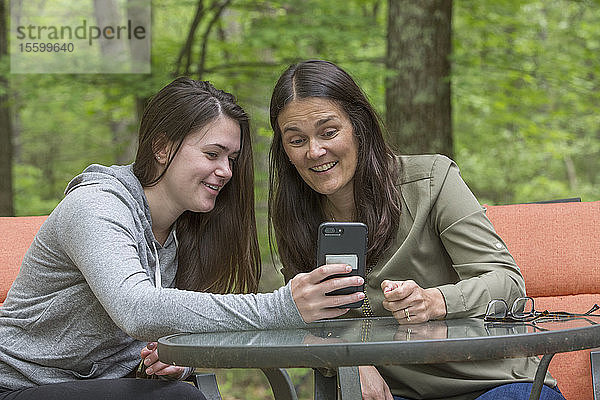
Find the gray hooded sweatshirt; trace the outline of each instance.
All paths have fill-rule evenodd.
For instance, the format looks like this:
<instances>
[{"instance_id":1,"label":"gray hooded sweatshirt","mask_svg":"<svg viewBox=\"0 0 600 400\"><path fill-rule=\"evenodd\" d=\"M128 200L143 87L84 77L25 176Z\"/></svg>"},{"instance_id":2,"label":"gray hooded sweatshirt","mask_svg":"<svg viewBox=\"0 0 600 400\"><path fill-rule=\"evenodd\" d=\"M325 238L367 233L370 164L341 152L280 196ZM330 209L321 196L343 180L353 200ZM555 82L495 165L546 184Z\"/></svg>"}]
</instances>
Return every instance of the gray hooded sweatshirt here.
<instances>
[{"instance_id":1,"label":"gray hooded sweatshirt","mask_svg":"<svg viewBox=\"0 0 600 400\"><path fill-rule=\"evenodd\" d=\"M93 164L69 183L65 197L43 224L26 254L20 271L0 312L0 388L14 389L81 379L118 378L129 374L140 362L140 351L148 342L172 333L243 330L300 326L304 323L292 298L289 284L272 293L240 295L219 295L174 289L177 241L175 229L171 232L163 247L152 234L150 211L141 185L129 166L106 167Z\"/></svg>"}]
</instances>

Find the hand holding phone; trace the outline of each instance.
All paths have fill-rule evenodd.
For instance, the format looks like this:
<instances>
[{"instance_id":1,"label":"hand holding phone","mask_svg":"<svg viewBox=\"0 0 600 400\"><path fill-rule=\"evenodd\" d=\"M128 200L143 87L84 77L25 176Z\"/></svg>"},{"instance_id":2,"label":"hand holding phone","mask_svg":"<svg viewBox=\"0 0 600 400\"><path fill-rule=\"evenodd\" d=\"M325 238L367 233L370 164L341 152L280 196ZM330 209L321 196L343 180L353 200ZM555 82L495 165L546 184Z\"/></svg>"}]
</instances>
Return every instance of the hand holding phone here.
<instances>
[{"instance_id":1,"label":"hand holding phone","mask_svg":"<svg viewBox=\"0 0 600 400\"><path fill-rule=\"evenodd\" d=\"M350 222L328 222L320 224L318 234L317 267L326 264L346 264L351 266L352 270L349 274L337 275L332 275L328 279L344 276L358 276L365 277L367 238L367 227L364 223ZM360 286L352 286L339 289L326 294L331 295L350 294L355 292L364 290L364 284ZM362 306L363 300L342 306L339 308L358 308Z\"/></svg>"}]
</instances>

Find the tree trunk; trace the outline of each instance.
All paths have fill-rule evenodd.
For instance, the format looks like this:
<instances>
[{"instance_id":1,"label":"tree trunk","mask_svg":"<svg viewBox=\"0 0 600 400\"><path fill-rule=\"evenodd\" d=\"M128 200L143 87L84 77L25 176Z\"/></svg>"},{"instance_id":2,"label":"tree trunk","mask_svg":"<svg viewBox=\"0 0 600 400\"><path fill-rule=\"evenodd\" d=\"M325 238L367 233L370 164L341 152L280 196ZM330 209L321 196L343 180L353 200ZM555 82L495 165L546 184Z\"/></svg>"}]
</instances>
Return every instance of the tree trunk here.
<instances>
[{"instance_id":1,"label":"tree trunk","mask_svg":"<svg viewBox=\"0 0 600 400\"><path fill-rule=\"evenodd\" d=\"M144 62L143 56L149 41L136 41L135 45L127 46L124 40L112 40L101 38L99 41L102 55L105 60L112 62L132 62L132 69L137 62ZM116 120L108 119L107 124L112 133L112 147L114 150L114 162L117 164L127 164L132 161L133 145L135 143L134 136L129 128L128 122L122 119ZM94 0L94 13L98 26L113 26L118 24L121 20L121 11L116 0ZM145 25L145 12L143 2L132 1L127 2L127 18L132 20L132 26L137 26L136 22L141 21L144 23L138 25ZM113 106L108 105L108 111L109 119L114 114L112 111Z\"/></svg>"},{"instance_id":2,"label":"tree trunk","mask_svg":"<svg viewBox=\"0 0 600 400\"><path fill-rule=\"evenodd\" d=\"M152 36L151 10L148 0L127 0L127 19L131 21L132 26L146 26L148 30L146 32L147 38ZM140 41L129 40L129 46L132 62L132 71L138 71L145 70L144 66L151 63L151 40L138 40ZM151 26L147 26L149 22Z\"/></svg>"},{"instance_id":3,"label":"tree trunk","mask_svg":"<svg viewBox=\"0 0 600 400\"><path fill-rule=\"evenodd\" d=\"M136 155L138 143L138 128L146 105L151 98L148 96L141 96L135 93L135 114L136 118L133 130L128 130L129 136L127 139L127 145L122 153L116 160L120 164L133 161ZM152 17L150 7L148 7L145 1L135 0L127 0L127 16L132 22L133 26L150 23L149 30L146 35L151 35L152 29ZM150 40L137 43L130 41L130 50L133 62L141 64L148 61L151 65L152 58L150 48ZM150 75L146 75L148 80L152 82L152 66L150 69Z\"/></svg>"},{"instance_id":4,"label":"tree trunk","mask_svg":"<svg viewBox=\"0 0 600 400\"><path fill-rule=\"evenodd\" d=\"M96 20L98 26L102 27L109 26L116 26L121 19L119 8L115 0L94 0L94 12ZM128 62L129 56L124 40L120 40L108 39L102 36L98 39L103 57L104 61L113 63Z\"/></svg>"},{"instance_id":5,"label":"tree trunk","mask_svg":"<svg viewBox=\"0 0 600 400\"><path fill-rule=\"evenodd\" d=\"M12 127L9 98L8 93L9 87L8 80L5 75L0 75L0 216L10 216L14 215L13 195L12 168L13 149L12 144ZM0 61L5 62L8 56L8 42L7 38L8 32L8 12L5 0L0 0Z\"/></svg>"},{"instance_id":6,"label":"tree trunk","mask_svg":"<svg viewBox=\"0 0 600 400\"><path fill-rule=\"evenodd\" d=\"M450 81L451 25L452 0L423 0L419 1L401 0L388 0L388 24L386 65L388 74L385 81L386 93L386 122L392 144L398 152L406 154L429 153L440 153L452 157L453 151L451 116Z\"/></svg>"}]
</instances>

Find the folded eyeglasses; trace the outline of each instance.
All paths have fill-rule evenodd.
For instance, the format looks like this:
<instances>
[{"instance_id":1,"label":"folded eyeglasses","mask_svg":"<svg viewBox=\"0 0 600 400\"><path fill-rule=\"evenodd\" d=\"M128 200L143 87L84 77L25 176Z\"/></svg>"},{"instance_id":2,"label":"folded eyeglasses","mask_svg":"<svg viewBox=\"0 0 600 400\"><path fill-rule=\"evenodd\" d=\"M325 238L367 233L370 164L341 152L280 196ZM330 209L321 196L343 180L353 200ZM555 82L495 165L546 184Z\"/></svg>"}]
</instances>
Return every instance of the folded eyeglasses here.
<instances>
[{"instance_id":1,"label":"folded eyeglasses","mask_svg":"<svg viewBox=\"0 0 600 400\"><path fill-rule=\"evenodd\" d=\"M554 320L563 319L575 317L600 316L600 314L592 314L600 308L599 304L594 304L590 310L582 314L565 312L563 311L551 312L547 310L541 311L535 310L533 297L520 297L515 300L509 310L508 304L502 299L497 299L491 300L488 304L484 318L484 321L506 322L528 322L541 319L548 320Z\"/></svg>"}]
</instances>

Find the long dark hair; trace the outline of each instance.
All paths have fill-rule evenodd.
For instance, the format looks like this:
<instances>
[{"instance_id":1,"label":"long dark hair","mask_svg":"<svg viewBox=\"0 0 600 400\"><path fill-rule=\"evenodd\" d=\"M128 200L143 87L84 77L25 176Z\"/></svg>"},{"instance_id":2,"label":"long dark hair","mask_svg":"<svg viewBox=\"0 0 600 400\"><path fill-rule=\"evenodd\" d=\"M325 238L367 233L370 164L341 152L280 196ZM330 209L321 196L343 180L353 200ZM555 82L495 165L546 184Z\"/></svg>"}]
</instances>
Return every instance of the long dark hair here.
<instances>
[{"instance_id":1,"label":"long dark hair","mask_svg":"<svg viewBox=\"0 0 600 400\"><path fill-rule=\"evenodd\" d=\"M234 96L216 88L207 81L197 81L187 78L177 78L153 97L145 109L140 124L138 149L133 169L134 173L144 187L155 185L162 177L179 150L184 139L187 135L200 129L221 116L225 116L239 123L241 131L241 146L240 153L232 167L232 177L218 195L214 209L207 213L185 212L177 219L178 255L178 267L175 281L176 287L181 289L219 293L257 291L261 268L254 211L253 166L249 119L244 110L237 104ZM167 143L173 144L165 170L160 175L154 153Z\"/></svg>"},{"instance_id":2,"label":"long dark hair","mask_svg":"<svg viewBox=\"0 0 600 400\"><path fill-rule=\"evenodd\" d=\"M400 210L399 192L395 185L397 180L398 170L396 158L384 140L381 120L363 92L348 73L332 63L320 60L310 60L290 66L279 79L274 88L270 105L270 122L274 133L270 150L269 198L268 207L270 246L273 227L280 257L287 279L300 272L310 271L316 267L316 245L318 225L326 219L323 207L323 195L314 191L305 183L289 160L284 150L281 131L277 120L284 107L293 100L315 97L331 100L341 107L349 118L358 142L358 160L354 180L354 197L357 220L366 224L369 230L369 242L367 258L369 265L373 265L390 245L398 229Z\"/></svg>"}]
</instances>

